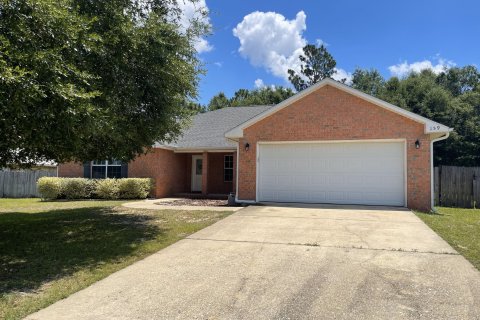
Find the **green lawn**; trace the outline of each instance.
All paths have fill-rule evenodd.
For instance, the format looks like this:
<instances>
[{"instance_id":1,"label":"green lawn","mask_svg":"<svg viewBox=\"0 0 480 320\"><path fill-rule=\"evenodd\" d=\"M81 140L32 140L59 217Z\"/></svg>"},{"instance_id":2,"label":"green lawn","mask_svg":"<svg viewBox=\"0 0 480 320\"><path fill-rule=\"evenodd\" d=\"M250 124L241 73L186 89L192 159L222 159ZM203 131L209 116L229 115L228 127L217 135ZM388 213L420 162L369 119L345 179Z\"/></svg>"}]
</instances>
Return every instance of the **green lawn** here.
<instances>
[{"instance_id":1,"label":"green lawn","mask_svg":"<svg viewBox=\"0 0 480 320\"><path fill-rule=\"evenodd\" d=\"M42 202L37 199L0 199L0 319L18 319L47 306L145 257L226 216L229 212L157 210L143 210L118 207L123 201L84 201Z\"/></svg>"},{"instance_id":2,"label":"green lawn","mask_svg":"<svg viewBox=\"0 0 480 320\"><path fill-rule=\"evenodd\" d=\"M426 224L436 232L454 248L474 265L480 271L480 209L465 209L441 207L437 208L438 214L432 214L415 212Z\"/></svg>"}]
</instances>

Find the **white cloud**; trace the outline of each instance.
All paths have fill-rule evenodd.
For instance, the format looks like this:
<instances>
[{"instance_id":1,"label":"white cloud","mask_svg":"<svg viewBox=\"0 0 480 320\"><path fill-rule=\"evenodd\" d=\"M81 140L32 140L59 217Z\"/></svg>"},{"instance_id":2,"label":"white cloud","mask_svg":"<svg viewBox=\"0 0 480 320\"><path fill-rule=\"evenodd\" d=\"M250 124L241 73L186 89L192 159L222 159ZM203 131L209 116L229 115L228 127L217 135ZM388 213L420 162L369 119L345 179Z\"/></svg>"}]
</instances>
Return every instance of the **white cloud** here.
<instances>
[{"instance_id":1,"label":"white cloud","mask_svg":"<svg viewBox=\"0 0 480 320\"><path fill-rule=\"evenodd\" d=\"M213 64L218 67L221 68L223 66L223 62L219 61L218 62L214 62Z\"/></svg>"},{"instance_id":2,"label":"white cloud","mask_svg":"<svg viewBox=\"0 0 480 320\"><path fill-rule=\"evenodd\" d=\"M325 45L323 46L327 47L329 44L322 40L323 39L318 38L317 40L316 38L316 42L315 40L317 46Z\"/></svg>"},{"instance_id":3,"label":"white cloud","mask_svg":"<svg viewBox=\"0 0 480 320\"><path fill-rule=\"evenodd\" d=\"M265 86L264 81L261 79L256 79L254 82L254 87L257 89L266 87Z\"/></svg>"},{"instance_id":4,"label":"white cloud","mask_svg":"<svg viewBox=\"0 0 480 320\"><path fill-rule=\"evenodd\" d=\"M393 65L388 67L389 70L393 76L402 77L406 76L410 73L413 72L417 73L423 71L421 70L429 69L436 74L437 74L456 65L453 61L446 60L437 56L434 60L436 60L436 64L432 63L432 61L428 60L419 61L411 63L410 64L406 61L397 65Z\"/></svg>"},{"instance_id":5,"label":"white cloud","mask_svg":"<svg viewBox=\"0 0 480 320\"><path fill-rule=\"evenodd\" d=\"M274 75L288 80L288 69L299 69L300 62L298 58L307 42L302 34L306 29L306 14L302 11L298 12L294 20L287 20L283 15L273 12L262 12L256 11L245 16L243 20L233 29L233 33L240 41L240 46L239 51L241 55L249 60L252 65L266 68L270 72Z\"/></svg>"},{"instance_id":6,"label":"white cloud","mask_svg":"<svg viewBox=\"0 0 480 320\"><path fill-rule=\"evenodd\" d=\"M339 81L343 81L341 80L346 79L345 83L349 85L352 83L353 76L352 73L348 72L343 69L339 68L335 68L335 72L332 76L333 79Z\"/></svg>"},{"instance_id":7,"label":"white cloud","mask_svg":"<svg viewBox=\"0 0 480 320\"><path fill-rule=\"evenodd\" d=\"M180 26L180 30L185 31L190 27L193 21L198 21L208 25L211 25L210 20L208 15L204 15L203 13L208 12L208 7L206 4L205 0L178 0L178 6L182 13L179 20ZM213 46L205 39L200 37L195 40L195 48L198 53L208 52L213 50Z\"/></svg>"},{"instance_id":8,"label":"white cloud","mask_svg":"<svg viewBox=\"0 0 480 320\"><path fill-rule=\"evenodd\" d=\"M303 33L306 29L306 14L302 11L298 12L294 20L287 20L283 15L273 12L262 12L256 11L245 16L242 21L233 29L233 33L240 41L240 47L238 50L242 56L248 59L252 65L265 68L274 75L288 81L288 69L292 69L299 72L300 68L299 54L303 54L303 47L307 44L307 40L303 37ZM347 79L346 84L351 83L352 78L352 74L340 68L336 68L336 73L331 77L337 80ZM257 79L255 82L255 88L266 87L261 79ZM324 45L329 45L320 39L316 39L317 46Z\"/></svg>"}]
</instances>

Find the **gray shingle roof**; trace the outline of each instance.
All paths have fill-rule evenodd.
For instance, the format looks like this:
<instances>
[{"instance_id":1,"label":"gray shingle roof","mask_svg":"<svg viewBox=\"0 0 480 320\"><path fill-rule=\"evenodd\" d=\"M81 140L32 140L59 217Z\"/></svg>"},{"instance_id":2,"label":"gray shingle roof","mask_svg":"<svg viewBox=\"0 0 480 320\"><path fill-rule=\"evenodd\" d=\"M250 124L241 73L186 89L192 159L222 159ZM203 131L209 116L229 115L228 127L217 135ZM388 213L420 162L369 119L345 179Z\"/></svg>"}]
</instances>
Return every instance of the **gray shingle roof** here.
<instances>
[{"instance_id":1,"label":"gray shingle roof","mask_svg":"<svg viewBox=\"0 0 480 320\"><path fill-rule=\"evenodd\" d=\"M235 144L224 137L225 133L246 121L271 108L274 105L267 105L263 106L230 107L204 113L198 114L193 117L191 126L185 130L182 136L177 139L177 141L169 144L156 143L155 146L166 146L183 149L222 148L230 148L235 147Z\"/></svg>"}]
</instances>

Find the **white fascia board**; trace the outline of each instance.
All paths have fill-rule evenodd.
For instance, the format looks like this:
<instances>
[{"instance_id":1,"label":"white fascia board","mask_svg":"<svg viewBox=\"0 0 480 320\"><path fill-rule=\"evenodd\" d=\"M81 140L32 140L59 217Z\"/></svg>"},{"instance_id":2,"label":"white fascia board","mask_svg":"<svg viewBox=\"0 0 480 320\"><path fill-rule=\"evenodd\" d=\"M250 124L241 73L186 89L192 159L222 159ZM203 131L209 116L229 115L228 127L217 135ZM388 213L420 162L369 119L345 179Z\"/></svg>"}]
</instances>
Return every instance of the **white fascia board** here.
<instances>
[{"instance_id":1,"label":"white fascia board","mask_svg":"<svg viewBox=\"0 0 480 320\"><path fill-rule=\"evenodd\" d=\"M326 85L330 85L338 89L351 94L376 105L425 125L425 130L423 131L427 134L434 133L444 133L452 131L453 129L404 109L362 92L332 79L327 78L285 100L274 107L264 112L236 127L226 133L225 136L230 139L237 139L243 137L243 130L246 128L288 106Z\"/></svg>"},{"instance_id":2,"label":"white fascia board","mask_svg":"<svg viewBox=\"0 0 480 320\"><path fill-rule=\"evenodd\" d=\"M171 151L175 150L175 147L163 145L157 145L159 144L152 146L152 148L155 148L169 150L173 150Z\"/></svg>"},{"instance_id":3,"label":"white fascia board","mask_svg":"<svg viewBox=\"0 0 480 320\"><path fill-rule=\"evenodd\" d=\"M232 146L233 147L206 147L184 148L175 147L160 145L156 145L152 147L162 149L173 151L176 153L188 153L209 152L232 152L236 151L236 147Z\"/></svg>"},{"instance_id":4,"label":"white fascia board","mask_svg":"<svg viewBox=\"0 0 480 320\"><path fill-rule=\"evenodd\" d=\"M228 148L224 147L220 148L208 147L203 147L198 148L177 148L173 151L176 153L191 153L208 152L212 152L210 153L217 152L217 153L224 152L234 152L236 151L236 147Z\"/></svg>"}]
</instances>

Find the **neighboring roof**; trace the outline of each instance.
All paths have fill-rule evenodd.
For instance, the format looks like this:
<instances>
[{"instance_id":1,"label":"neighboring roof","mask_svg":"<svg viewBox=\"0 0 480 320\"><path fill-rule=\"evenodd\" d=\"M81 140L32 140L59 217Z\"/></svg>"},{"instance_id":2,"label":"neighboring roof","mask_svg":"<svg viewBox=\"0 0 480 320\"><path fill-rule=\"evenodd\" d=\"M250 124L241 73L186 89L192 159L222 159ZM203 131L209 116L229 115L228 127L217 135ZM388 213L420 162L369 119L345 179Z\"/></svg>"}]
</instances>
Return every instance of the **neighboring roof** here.
<instances>
[{"instance_id":1,"label":"neighboring roof","mask_svg":"<svg viewBox=\"0 0 480 320\"><path fill-rule=\"evenodd\" d=\"M193 117L191 126L185 130L182 136L177 139L177 141L169 144L156 143L153 147L165 147L175 149L201 150L210 149L236 149L236 144L225 137L225 133L256 116L272 108L274 105L266 105L263 106L229 107L198 114Z\"/></svg>"},{"instance_id":2,"label":"neighboring roof","mask_svg":"<svg viewBox=\"0 0 480 320\"><path fill-rule=\"evenodd\" d=\"M326 85L329 85L358 97L393 112L425 125L425 133L429 134L436 133L446 133L452 131L453 129L394 105L369 95L329 78L327 78L287 99L265 112L239 125L225 134L227 138L235 139L243 137L243 130L248 127L261 120L290 105L311 93L321 88Z\"/></svg>"}]
</instances>

